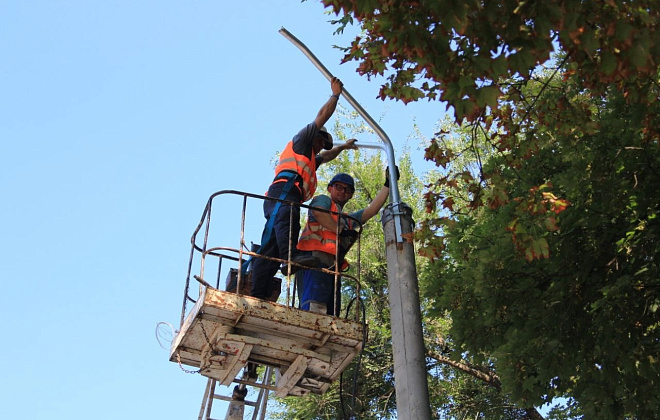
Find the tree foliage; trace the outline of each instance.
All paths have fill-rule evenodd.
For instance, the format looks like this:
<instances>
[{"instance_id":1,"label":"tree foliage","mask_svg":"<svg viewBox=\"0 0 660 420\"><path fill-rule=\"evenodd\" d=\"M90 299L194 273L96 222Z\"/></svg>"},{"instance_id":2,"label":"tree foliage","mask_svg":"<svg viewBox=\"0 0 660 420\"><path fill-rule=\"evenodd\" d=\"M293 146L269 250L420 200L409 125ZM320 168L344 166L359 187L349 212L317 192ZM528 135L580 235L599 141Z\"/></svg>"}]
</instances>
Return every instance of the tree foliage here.
<instances>
[{"instance_id":1,"label":"tree foliage","mask_svg":"<svg viewBox=\"0 0 660 420\"><path fill-rule=\"evenodd\" d=\"M440 169L427 185L425 208L429 215L418 231L423 253L431 262L425 291L438 319L451 318L449 341L454 360L491 368L501 382L501 389L521 407L535 405L560 395L575 398L565 414L590 418L654 418L660 407L656 389L660 377L657 358L660 342L658 264L660 143L660 4L650 0L561 0L423 1L323 0L337 14L340 27L356 20L363 31L346 50L345 61L356 60L361 75L386 77L379 95L407 102L424 98L445 102L460 126L442 128L430 142L425 155Z\"/></svg>"},{"instance_id":2,"label":"tree foliage","mask_svg":"<svg viewBox=\"0 0 660 420\"><path fill-rule=\"evenodd\" d=\"M660 250L660 198L657 187L660 177L660 151L657 144L647 142L639 129L639 106L631 106L620 93L611 95L606 102L594 101L587 95L569 94L575 86L565 82L545 91L548 99L568 98L567 106L589 102L599 129L590 134L576 135L572 132L537 138L535 153L516 168L506 168L504 156L493 154L485 161L486 168L498 167L502 183L516 196L544 194L535 187L542 183L550 186L572 204L560 214L544 209L542 218L515 216L521 205L530 205L522 200L448 217L444 225L444 255L436 259L431 269L439 278L428 295L434 297L439 314L450 310L453 322L452 335L458 353L465 352L494 361L504 389L516 400L539 404L556 396L570 396L576 399L587 418L652 418L660 409L660 401L655 390L660 374L657 356L660 349L660 271L657 260ZM533 231L543 241L550 258L528 261L510 236Z\"/></svg>"},{"instance_id":3,"label":"tree foliage","mask_svg":"<svg viewBox=\"0 0 660 420\"><path fill-rule=\"evenodd\" d=\"M323 0L324 4L345 17L341 24L356 19L364 30L348 48L345 60L359 61L358 72L368 76L388 76L379 95L409 102L423 98L443 100L453 107L458 122L465 118L471 122L485 115L485 110L490 109L493 116L505 117L505 113L498 112L498 98L507 88L500 81L513 79L530 80L534 67L549 60L556 45L570 57L569 62L591 91L602 94L612 83L620 89L643 91L643 87L652 79L656 78L660 44L658 33L658 6L654 0L621 1L544 0L528 1L510 0L412 1L384 0Z\"/></svg>"},{"instance_id":4,"label":"tree foliage","mask_svg":"<svg viewBox=\"0 0 660 420\"><path fill-rule=\"evenodd\" d=\"M576 88L594 98L606 97L612 92L625 92L624 99L628 104L643 104L646 110L639 115L638 127L645 141L656 142L660 134L660 100L657 95L660 48L660 6L654 1L601 0L523 1L516 0L416 1L324 0L325 5L341 16L337 21L339 30L356 19L363 31L346 49L345 61L358 61L358 72L364 75L387 77L379 93L382 98L394 98L407 102L424 98L443 101L453 111L456 122L472 126L474 139L477 132L485 134L479 140L498 152L508 155L506 165L514 168L536 151L536 138L555 132L580 134L594 130L589 107L584 104L567 105L565 97L556 102L542 102L537 95L544 91L525 88L537 80L539 65L554 64L551 59L552 51L560 52L562 77L580 81ZM497 170L489 173L481 168L477 174L467 172L454 175L460 179L439 177L434 183L437 188L464 181L469 189L472 208L505 204L510 200L523 200L518 211L535 216L542 207L559 214L569 203L552 193L550 185L538 184L534 193L514 197L499 181ZM547 258L549 254L545 242L521 232L515 238L519 247L527 251L527 258ZM444 167L453 157L434 141L427 151L427 158ZM428 196L429 211L436 205L452 210L455 197L431 192ZM485 200L485 187L493 188L489 200Z\"/></svg>"}]
</instances>

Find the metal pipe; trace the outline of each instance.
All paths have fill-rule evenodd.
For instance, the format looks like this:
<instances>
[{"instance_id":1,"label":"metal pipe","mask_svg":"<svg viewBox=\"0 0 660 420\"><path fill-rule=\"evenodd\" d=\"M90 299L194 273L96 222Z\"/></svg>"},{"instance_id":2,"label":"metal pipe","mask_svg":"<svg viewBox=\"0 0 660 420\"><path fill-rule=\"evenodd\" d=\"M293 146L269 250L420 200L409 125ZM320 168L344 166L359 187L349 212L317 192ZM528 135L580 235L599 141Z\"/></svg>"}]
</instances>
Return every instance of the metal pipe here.
<instances>
[{"instance_id":1,"label":"metal pipe","mask_svg":"<svg viewBox=\"0 0 660 420\"><path fill-rule=\"evenodd\" d=\"M260 415L260 420L264 420L265 418L266 411L269 394L269 390L268 386L270 385L272 373L272 368L269 366L267 366L264 375L263 383L267 386L260 391L260 396L261 399L259 407ZM261 393L263 391L263 396Z\"/></svg>"},{"instance_id":2,"label":"metal pipe","mask_svg":"<svg viewBox=\"0 0 660 420\"><path fill-rule=\"evenodd\" d=\"M396 169L394 151L392 144L388 136L378 124L344 87L342 91L343 96L358 113L371 127L381 139L384 143L384 147L378 147L385 151L387 156L390 178L390 195L391 201L397 209L401 203L396 175ZM278 31L304 53L324 76L330 81L333 77L331 73L309 49L298 39L283 27ZM397 235L397 241L402 243L401 228L401 221L397 214L395 218L395 227ZM359 147L373 147L375 145L355 143Z\"/></svg>"},{"instance_id":3,"label":"metal pipe","mask_svg":"<svg viewBox=\"0 0 660 420\"><path fill-rule=\"evenodd\" d=\"M379 149L385 152L387 152L387 148L385 144L377 143L366 143L362 142L358 144L360 148L362 148Z\"/></svg>"},{"instance_id":4,"label":"metal pipe","mask_svg":"<svg viewBox=\"0 0 660 420\"><path fill-rule=\"evenodd\" d=\"M245 226L246 216L247 196L243 196L243 202L241 220L240 242L239 245L239 263L238 268L236 290L236 294L241 295L241 288L243 280L243 250L245 246Z\"/></svg>"}]
</instances>

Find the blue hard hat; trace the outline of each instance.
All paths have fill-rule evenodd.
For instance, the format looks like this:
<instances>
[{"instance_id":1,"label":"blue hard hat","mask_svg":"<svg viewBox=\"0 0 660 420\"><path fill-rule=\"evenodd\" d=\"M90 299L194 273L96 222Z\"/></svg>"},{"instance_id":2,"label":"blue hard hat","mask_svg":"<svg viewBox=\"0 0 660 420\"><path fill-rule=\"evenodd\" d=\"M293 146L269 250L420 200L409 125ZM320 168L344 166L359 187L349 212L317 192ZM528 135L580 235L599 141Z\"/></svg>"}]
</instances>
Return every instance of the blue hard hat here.
<instances>
[{"instance_id":1,"label":"blue hard hat","mask_svg":"<svg viewBox=\"0 0 660 420\"><path fill-rule=\"evenodd\" d=\"M339 173L334 176L329 183L328 186L332 186L334 183L339 182L347 185L350 186L353 191L355 190L354 179L349 175L345 173Z\"/></svg>"}]
</instances>

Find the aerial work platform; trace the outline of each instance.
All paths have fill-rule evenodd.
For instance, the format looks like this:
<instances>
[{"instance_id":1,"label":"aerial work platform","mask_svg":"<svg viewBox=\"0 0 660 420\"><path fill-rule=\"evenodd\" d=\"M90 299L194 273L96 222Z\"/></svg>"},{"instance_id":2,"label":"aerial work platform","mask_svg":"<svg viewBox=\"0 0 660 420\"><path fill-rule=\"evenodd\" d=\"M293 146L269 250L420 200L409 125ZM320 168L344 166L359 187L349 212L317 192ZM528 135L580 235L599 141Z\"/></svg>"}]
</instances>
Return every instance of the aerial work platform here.
<instances>
[{"instance_id":1,"label":"aerial work platform","mask_svg":"<svg viewBox=\"0 0 660 420\"><path fill-rule=\"evenodd\" d=\"M362 349L364 328L361 323L306 311L254 298L207 287L187 317L180 331L172 343L170 361L199 368L202 375L212 378L227 386L233 382L243 367L248 363L273 367L280 372L273 388L277 397L291 395L300 396L309 393L323 393Z\"/></svg>"},{"instance_id":2,"label":"aerial work platform","mask_svg":"<svg viewBox=\"0 0 660 420\"><path fill-rule=\"evenodd\" d=\"M289 267L296 266L295 262L259 254L259 245L252 243L249 247L245 239L245 227L256 215L259 225L263 224L263 200L280 200L233 190L218 191L210 197L191 239L191 248L179 328L171 344L169 360L178 364L186 373L198 373L208 378L198 420L211 420L214 399L229 402L226 420L243 420L246 407L251 410L253 420L264 419L270 394L280 397L325 393L354 359L358 360L366 339L367 327L360 295L359 266L359 237L357 243L357 277L323 268L306 268L334 274L349 286L343 292L352 296L343 317L327 315L325 305L315 307L309 311L298 309L301 298L296 299L297 289L293 274L271 277L271 295L264 299L249 297L251 286L251 258L264 258L276 261ZM211 245L232 242L230 238L238 239L238 247L216 246ZM223 395L226 387L235 384L230 396ZM304 204L290 203L307 209L312 208ZM225 290L221 290L221 279L225 279ZM338 305L333 313L340 313ZM217 217L211 218L212 209ZM336 287L343 283L336 281Z\"/></svg>"}]
</instances>

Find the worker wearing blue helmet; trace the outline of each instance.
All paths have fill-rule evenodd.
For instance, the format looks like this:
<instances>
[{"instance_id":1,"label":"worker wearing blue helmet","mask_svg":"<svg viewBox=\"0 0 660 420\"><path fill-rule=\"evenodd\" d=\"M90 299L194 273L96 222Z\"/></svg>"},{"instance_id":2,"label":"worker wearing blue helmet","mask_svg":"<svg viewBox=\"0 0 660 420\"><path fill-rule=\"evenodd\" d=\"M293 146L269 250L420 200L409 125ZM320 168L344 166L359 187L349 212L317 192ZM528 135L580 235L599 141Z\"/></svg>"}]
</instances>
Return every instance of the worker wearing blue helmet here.
<instances>
[{"instance_id":1,"label":"worker wearing blue helmet","mask_svg":"<svg viewBox=\"0 0 660 420\"><path fill-rule=\"evenodd\" d=\"M346 248L347 240L349 245L357 238L357 225L352 218L363 224L376 215L385 203L389 195L389 180L387 176L385 184L370 204L365 208L349 214L351 218L343 217L336 213L342 213L344 205L352 198L355 191L355 183L353 177L345 173L339 173L334 176L329 183L327 189L329 195L319 195L313 198L310 205L330 212L311 209L308 213L308 221L297 244L299 250L309 252L320 261L319 268L333 268L337 262L343 271L348 265L343 258L342 246ZM322 310L325 305L325 313L329 315L339 315L341 291L340 283L335 289L335 275L315 270L303 270L297 274L297 280L301 286L300 291L300 308L306 310ZM340 261L336 261L338 244L340 248ZM339 238L336 237L339 228Z\"/></svg>"}]
</instances>

